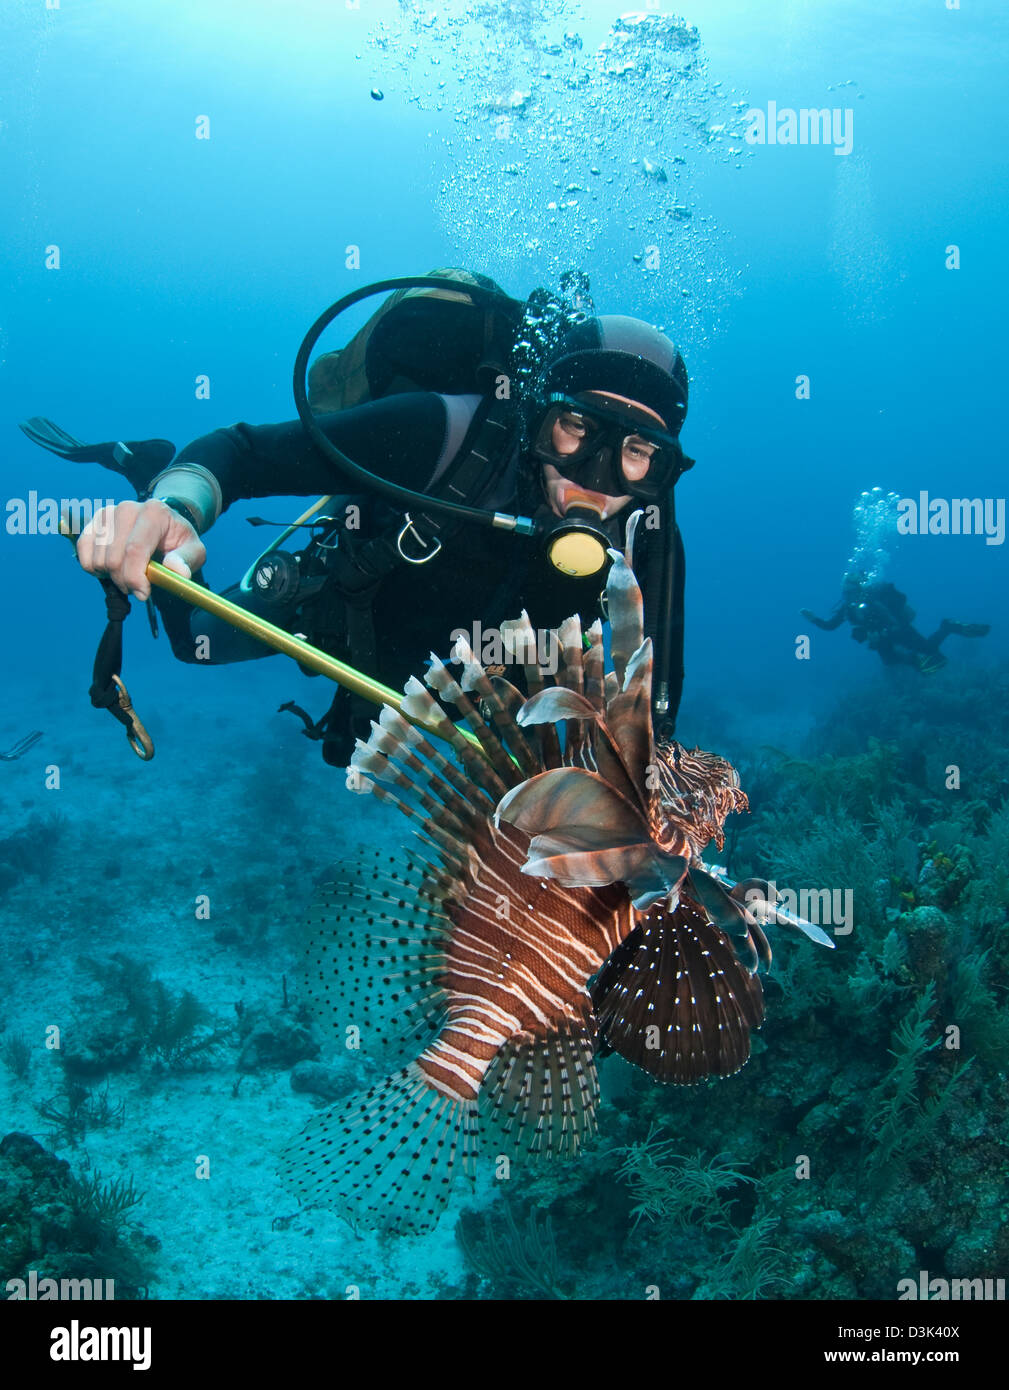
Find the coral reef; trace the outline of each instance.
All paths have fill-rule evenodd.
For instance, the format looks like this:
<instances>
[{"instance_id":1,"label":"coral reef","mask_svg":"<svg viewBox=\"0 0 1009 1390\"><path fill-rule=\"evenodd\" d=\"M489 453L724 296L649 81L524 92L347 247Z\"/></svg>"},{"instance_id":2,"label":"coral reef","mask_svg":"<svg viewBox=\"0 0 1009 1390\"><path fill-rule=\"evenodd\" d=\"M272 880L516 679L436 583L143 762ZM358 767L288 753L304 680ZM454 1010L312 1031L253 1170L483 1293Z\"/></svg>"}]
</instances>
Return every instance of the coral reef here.
<instances>
[{"instance_id":1,"label":"coral reef","mask_svg":"<svg viewBox=\"0 0 1009 1390\"><path fill-rule=\"evenodd\" d=\"M68 1145L74 1147L82 1141L89 1130L122 1127L126 1114L125 1101L112 1101L108 1083L98 1092L89 1088L64 1068L63 1094L45 1099L35 1105L40 1116L52 1124L51 1141L56 1146Z\"/></svg>"},{"instance_id":2,"label":"coral reef","mask_svg":"<svg viewBox=\"0 0 1009 1390\"><path fill-rule=\"evenodd\" d=\"M736 758L754 813L731 820L725 854L733 877L768 876L782 889L851 891L852 928L835 936L836 951L808 952L778 933L766 989L767 1017L745 1069L728 1079L687 1089L657 1085L615 1056L602 1057L600 1133L575 1160L513 1165L507 1179L481 1173L468 1212L430 1242L375 1246L293 1211L264 1185L248 1197L268 1239L251 1236L226 1204L206 1221L221 1263L196 1275L164 1261L155 1287L175 1296L340 1297L352 1283L368 1296L520 1299L888 1299L904 1277L1004 1278L1009 1263L1009 700L1009 675L962 670L846 694L792 750L752 740L747 715L712 703L707 743ZM188 1253L193 1209L189 1183L166 1160L165 1125L226 1114L231 1163L260 1144L263 1110L298 1102L289 1087L330 1103L382 1073L380 1064L342 1051L325 1063L281 981L292 960L282 929L300 917L312 889L305 865L327 863L363 834L312 812L332 785L285 788L278 759L261 784L250 767L247 815L219 855L186 841L193 878L180 887L178 845L170 853L139 825L130 840L111 824L93 884L68 872L85 830L75 821L21 818L0 850L0 893L7 873L0 1088L13 1122L74 1163L72 1169L24 1135L0 1146L0 1250L8 1277L30 1269L55 1276L115 1277L118 1297L153 1283L153 1248L134 1226L138 1214ZM285 808L278 842L264 849L245 890L249 843L267 803ZM50 854L46 893L33 872L32 846L43 835ZM61 1024L63 1048L50 1054L36 1043L51 1015ZM193 923L190 897L205 889L213 896L213 918ZM375 814L363 833L398 844L400 831ZM232 1257L228 1232L240 1226L253 1273ZM27 1003L37 980L60 1006L33 1013ZM212 813L227 825L235 791L221 784ZM130 1207L130 1169L147 1198ZM116 922L109 922L108 878L115 882ZM81 950L91 953L81 972L67 972ZM141 853L150 875L133 871Z\"/></svg>"},{"instance_id":3,"label":"coral reef","mask_svg":"<svg viewBox=\"0 0 1009 1390\"><path fill-rule=\"evenodd\" d=\"M79 964L101 983L101 992L72 1030L63 1062L68 1074L79 1078L100 1076L146 1057L155 1066L172 1072L209 1066L216 1050L230 1035L232 1026L218 1023L188 989L177 994L153 974L149 965L119 952L104 962L81 956Z\"/></svg>"},{"instance_id":4,"label":"coral reef","mask_svg":"<svg viewBox=\"0 0 1009 1390\"><path fill-rule=\"evenodd\" d=\"M130 1178L104 1182L97 1172L83 1177L74 1176L68 1163L49 1152L28 1135L14 1132L0 1140L0 1265L6 1278L27 1281L33 1272L38 1279L114 1280L116 1299L143 1297L153 1272L153 1257L159 1243L126 1219L129 1212L142 1199Z\"/></svg>"},{"instance_id":5,"label":"coral reef","mask_svg":"<svg viewBox=\"0 0 1009 1390\"><path fill-rule=\"evenodd\" d=\"M476 1237L472 1229L473 1223L464 1217L458 1223L456 1234L471 1267L489 1285L490 1296L562 1300L570 1297L562 1289L558 1277L556 1248L550 1215L546 1213L541 1222L535 1208L528 1210L523 1228L517 1225L511 1206L506 1201L502 1205L503 1217L497 1222L489 1213L484 1216L482 1240Z\"/></svg>"},{"instance_id":6,"label":"coral reef","mask_svg":"<svg viewBox=\"0 0 1009 1390\"><path fill-rule=\"evenodd\" d=\"M849 698L811 731L798 757L768 747L738 761L754 814L731 825L725 850L733 876L767 875L781 888L851 891L852 922L837 929L834 955L805 952L778 936L767 988L768 1017L748 1066L730 1079L686 1089L659 1086L615 1060L604 1064L605 1134L562 1174L543 1166L512 1174L507 1218L490 1249L513 1270L466 1290L529 1298L533 1280L517 1280L516 1235L531 1209L553 1220L553 1283L581 1298L895 1298L898 1280L927 1268L932 1276L996 1278L1009 1267L1009 1086L1009 782L999 770L1009 765L1009 703L996 699L1009 685L1001 673L981 672ZM484 1282L494 1262L470 1225L464 1245L468 1266ZM580 1235L588 1219L594 1240Z\"/></svg>"},{"instance_id":7,"label":"coral reef","mask_svg":"<svg viewBox=\"0 0 1009 1390\"><path fill-rule=\"evenodd\" d=\"M298 1010L273 1010L261 1006L242 1009L238 1027L241 1048L237 1064L239 1071L250 1072L264 1066L288 1069L303 1061L314 1061L319 1055L320 1045L309 1020Z\"/></svg>"},{"instance_id":8,"label":"coral reef","mask_svg":"<svg viewBox=\"0 0 1009 1390\"><path fill-rule=\"evenodd\" d=\"M26 1080L29 1075L32 1057L30 1046L23 1033L9 1033L0 1036L0 1061L20 1081Z\"/></svg>"}]
</instances>

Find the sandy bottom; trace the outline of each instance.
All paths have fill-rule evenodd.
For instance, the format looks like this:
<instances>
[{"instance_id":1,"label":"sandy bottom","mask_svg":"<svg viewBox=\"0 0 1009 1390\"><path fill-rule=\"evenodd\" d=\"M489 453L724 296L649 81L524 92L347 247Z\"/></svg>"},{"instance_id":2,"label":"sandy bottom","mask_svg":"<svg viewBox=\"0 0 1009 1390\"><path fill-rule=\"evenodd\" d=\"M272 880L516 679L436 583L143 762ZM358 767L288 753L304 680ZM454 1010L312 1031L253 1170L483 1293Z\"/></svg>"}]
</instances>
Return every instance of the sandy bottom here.
<instances>
[{"instance_id":1,"label":"sandy bottom","mask_svg":"<svg viewBox=\"0 0 1009 1390\"><path fill-rule=\"evenodd\" d=\"M0 765L5 837L35 817L40 869L9 888L0 904L0 1028L24 1034L33 1049L30 1075L22 1082L0 1066L0 1133L24 1130L52 1148L52 1127L35 1106L62 1091L62 1066L45 1044L46 1028L58 1025L69 1051L82 998L96 987L79 956L103 960L119 951L144 962L174 991L189 990L223 1022L236 1022L235 1005L280 1009L285 975L293 1005L298 975L293 935L317 880L357 843L399 845L411 838L405 821L367 796L352 796L291 717L272 712L290 694L315 708L328 698L323 683L284 679L278 667L249 671L238 702L234 674L176 669L142 672L133 697L159 743L156 758L146 766L133 756L111 718L88 707L82 671L69 691L42 685L0 723L0 746L7 748L32 727L46 735L21 761ZM77 1171L97 1168L106 1179L132 1177L144 1196L134 1215L145 1231L160 1240L149 1296L161 1299L273 1299L346 1298L431 1298L464 1272L453 1229L458 1208L472 1198L465 1182L433 1235L409 1240L359 1235L326 1210L303 1211L278 1179L274 1154L316 1110L312 1097L291 1091L288 1070L265 1065L237 1082L238 1041L225 1047L211 1070L181 1074L162 1073L145 1061L109 1076L109 1100L127 1107L123 1127L91 1130L77 1146L55 1146ZM209 897L210 920L197 920L197 896ZM223 926L239 938L222 945L214 936ZM201 1155L209 1161L209 1178L196 1177ZM374 1076L364 1063L362 1087Z\"/></svg>"}]
</instances>

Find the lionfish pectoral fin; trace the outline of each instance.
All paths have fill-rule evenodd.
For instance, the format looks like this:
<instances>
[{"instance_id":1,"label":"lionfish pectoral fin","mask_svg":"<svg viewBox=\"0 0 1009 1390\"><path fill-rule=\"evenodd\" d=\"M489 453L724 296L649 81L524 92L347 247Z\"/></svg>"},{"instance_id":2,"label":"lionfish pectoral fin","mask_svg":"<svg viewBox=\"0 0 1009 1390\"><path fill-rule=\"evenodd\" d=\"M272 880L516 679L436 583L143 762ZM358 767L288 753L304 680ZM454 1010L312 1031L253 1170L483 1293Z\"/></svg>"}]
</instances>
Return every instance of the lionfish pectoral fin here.
<instances>
[{"instance_id":1,"label":"lionfish pectoral fin","mask_svg":"<svg viewBox=\"0 0 1009 1390\"><path fill-rule=\"evenodd\" d=\"M642 886L632 900L632 905L636 912L645 913L668 897L670 890L663 884L653 885L646 884Z\"/></svg>"},{"instance_id":2,"label":"lionfish pectoral fin","mask_svg":"<svg viewBox=\"0 0 1009 1390\"><path fill-rule=\"evenodd\" d=\"M601 1036L606 1046L659 1080L688 1085L711 1075L727 1076L741 1069L750 1055L750 1031L760 1026L764 1016L762 988L758 977L744 969L727 937L694 905L682 900L672 912L657 908L645 917L610 957L590 988Z\"/></svg>"},{"instance_id":3,"label":"lionfish pectoral fin","mask_svg":"<svg viewBox=\"0 0 1009 1390\"><path fill-rule=\"evenodd\" d=\"M632 879L624 881L632 899L632 905L638 913L647 911L661 902L665 903L669 911L674 910L679 900L679 890L689 866L689 859L657 851L653 844L649 861L642 865L642 871Z\"/></svg>"},{"instance_id":4,"label":"lionfish pectoral fin","mask_svg":"<svg viewBox=\"0 0 1009 1390\"><path fill-rule=\"evenodd\" d=\"M768 880L756 877L740 880L733 884L718 873L711 875L728 888L730 897L748 906L751 899L758 898L768 901L776 901L779 895L774 887Z\"/></svg>"},{"instance_id":5,"label":"lionfish pectoral fin","mask_svg":"<svg viewBox=\"0 0 1009 1390\"><path fill-rule=\"evenodd\" d=\"M528 1033L516 1036L502 1048L488 1070L479 1097L481 1130L493 1146L518 1154L548 1157L575 1155L585 1139L594 1132L599 1093L592 1035L587 1023L575 1020L560 1024L542 1038Z\"/></svg>"},{"instance_id":6,"label":"lionfish pectoral fin","mask_svg":"<svg viewBox=\"0 0 1009 1390\"><path fill-rule=\"evenodd\" d=\"M301 1134L281 1151L281 1177L305 1205L330 1207L355 1226L376 1227L398 1234L423 1234L433 1229L448 1202L457 1156L467 1165L477 1147L477 1101L449 1097L432 1087L414 1063L362 1093L347 1098L311 1120Z\"/></svg>"},{"instance_id":7,"label":"lionfish pectoral fin","mask_svg":"<svg viewBox=\"0 0 1009 1390\"><path fill-rule=\"evenodd\" d=\"M759 953L754 932L759 930L755 917L739 902L733 898L720 881L694 863L688 873L690 889L712 922L724 932L731 942L740 962L751 974L756 971L761 960L769 961L769 948L762 931L759 938L761 949Z\"/></svg>"},{"instance_id":8,"label":"lionfish pectoral fin","mask_svg":"<svg viewBox=\"0 0 1009 1390\"><path fill-rule=\"evenodd\" d=\"M781 906L782 893L765 879L752 878L735 883L728 896L740 903L763 925L776 925L788 928L803 934L813 942L834 949L836 944L819 926Z\"/></svg>"},{"instance_id":9,"label":"lionfish pectoral fin","mask_svg":"<svg viewBox=\"0 0 1009 1390\"><path fill-rule=\"evenodd\" d=\"M500 799L494 817L496 827L503 820L531 835L590 824L612 835L614 843L649 839L647 826L635 807L596 773L577 767L563 767L540 773L521 783Z\"/></svg>"},{"instance_id":10,"label":"lionfish pectoral fin","mask_svg":"<svg viewBox=\"0 0 1009 1390\"><path fill-rule=\"evenodd\" d=\"M788 911L779 906L772 909L767 918L767 922L789 928L802 934L815 943L830 949L835 949L835 941L817 925Z\"/></svg>"},{"instance_id":11,"label":"lionfish pectoral fin","mask_svg":"<svg viewBox=\"0 0 1009 1390\"><path fill-rule=\"evenodd\" d=\"M651 846L634 836L620 837L608 828L586 823L535 835L530 842L530 853L546 856L582 852L591 854L599 851L622 850L633 847L639 847L651 851Z\"/></svg>"},{"instance_id":12,"label":"lionfish pectoral fin","mask_svg":"<svg viewBox=\"0 0 1009 1390\"><path fill-rule=\"evenodd\" d=\"M535 836L530 843L527 860L522 870L524 874L553 880L566 887L601 887L620 882L625 884L631 894L654 894L660 898L670 891L655 869L656 858L652 845L638 841L614 845L608 841L605 848L583 847L590 838L583 827L575 827L571 835L554 834Z\"/></svg>"}]
</instances>

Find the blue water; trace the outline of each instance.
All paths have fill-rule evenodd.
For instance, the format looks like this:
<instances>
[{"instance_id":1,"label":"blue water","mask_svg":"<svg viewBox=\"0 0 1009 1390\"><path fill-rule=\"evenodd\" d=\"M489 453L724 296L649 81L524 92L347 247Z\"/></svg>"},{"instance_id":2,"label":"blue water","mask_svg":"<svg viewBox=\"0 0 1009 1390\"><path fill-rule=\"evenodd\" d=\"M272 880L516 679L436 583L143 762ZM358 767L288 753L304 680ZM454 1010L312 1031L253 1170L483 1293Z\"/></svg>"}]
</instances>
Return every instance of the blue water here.
<instances>
[{"instance_id":1,"label":"blue water","mask_svg":"<svg viewBox=\"0 0 1009 1390\"><path fill-rule=\"evenodd\" d=\"M572 263L590 273L598 309L658 322L682 347L692 381L683 445L698 462L677 488L688 566L683 737L740 757L766 744L797 753L813 729L844 724L845 701L880 710L879 736L891 737L926 686L916 672L888 672L846 632L812 633L811 660L795 659L801 607L830 611L855 540L851 512L863 489L997 500L1005 494L1005 94L1009 15L996 0L939 1L705 0L681 11L698 29L706 67L683 80L681 105L657 102L646 66L620 77L591 62L619 7L451 4L428 26L422 5L291 0L284 4L8 0L1 23L8 57L0 134L5 300L0 327L3 497L127 497L121 479L39 452L17 430L18 419L44 414L84 440L165 437L180 445L225 424L293 419L291 368L300 337L325 304L371 280L466 264L522 296ZM280 1005L280 976L294 977L288 934L325 864L365 831L398 844L401 827L364 797L353 801L277 704L292 697L321 711L322 689L281 660L214 672L178 667L136 609L127 626L126 679L159 744L149 767L133 759L117 726L86 703L101 600L60 539L10 534L2 534L8 673L2 744L38 727L45 739L0 775L9 834L37 815L66 817L53 864L11 886L0 1023L39 1049L28 1082L2 1079L0 1131L23 1130L49 1144L37 1103L61 1088L42 1030L72 1016L77 955L126 950L224 1016L242 999ZM357 1256L335 1217L314 1244L293 1211L255 1137L266 1112L281 1139L310 1113L279 1062L243 1082L217 1188L191 1177L233 1084L237 1042L198 1080L168 1077L152 1111L134 1095L141 1073L116 1073L128 1120L56 1151L109 1177L134 1172L147 1195L135 1215L162 1243L148 1281L152 1297L342 1296L348 1283L391 1297L435 1297L441 1269L455 1298L478 1292L445 1220L431 1243ZM934 728L935 766L964 760L952 728L970 727L974 777L1003 757L1002 734L978 728L978 711L998 708L1009 651L1006 547L977 536L892 536L887 576L907 593L925 633L945 617L993 624L984 642L951 638L930 698L953 706L952 725ZM853 148L747 144L745 110L768 105L851 110ZM208 579L222 588L245 568L258 540L244 516L290 516L293 500L236 504L208 537ZM517 175L498 173L508 154L482 101L533 93L516 124ZM257 917L257 948L219 942L191 905L205 890L242 940L244 911ZM586 149L602 169L595 201L583 190L565 215L545 211L570 180L587 186ZM256 1248L253 1274L236 1275L223 1231L238 1226ZM220 1258L199 1269L197 1231L219 1219ZM629 161L659 152L671 179L660 185ZM800 1296L868 1296L827 1276ZM673 194L691 214L667 231L663 208ZM923 843L948 813L913 814ZM954 712L961 684L977 693L971 716ZM658 270L633 259L654 241L663 249ZM871 717L852 736L860 751L874 734ZM360 269L345 268L347 245L360 247ZM209 400L194 395L199 374L211 379ZM799 375L810 377L810 399L795 399ZM961 268L946 269L948 246L959 246ZM990 781L977 796L998 814Z\"/></svg>"}]
</instances>

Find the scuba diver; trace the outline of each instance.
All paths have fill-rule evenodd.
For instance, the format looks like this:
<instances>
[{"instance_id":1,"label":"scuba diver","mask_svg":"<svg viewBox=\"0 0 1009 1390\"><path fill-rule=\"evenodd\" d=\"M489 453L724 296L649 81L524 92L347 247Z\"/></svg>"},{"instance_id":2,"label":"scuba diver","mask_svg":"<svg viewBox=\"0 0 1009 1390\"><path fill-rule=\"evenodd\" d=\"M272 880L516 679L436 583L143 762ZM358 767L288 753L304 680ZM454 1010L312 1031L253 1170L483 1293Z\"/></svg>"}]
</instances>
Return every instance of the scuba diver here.
<instances>
[{"instance_id":1,"label":"scuba diver","mask_svg":"<svg viewBox=\"0 0 1009 1390\"><path fill-rule=\"evenodd\" d=\"M654 716L671 735L682 690L684 555L674 509L674 484L691 463L678 443L689 397L685 363L674 344L651 325L628 316L595 316L585 276L572 272L575 293L568 301L538 290L525 302L509 299L492 280L466 271L443 270L378 286L401 285L344 349L318 357L308 375L307 405L296 367L295 394L300 420L217 429L176 452L167 440L85 446L43 418L20 426L33 441L65 457L103 463L130 478L139 497L98 512L76 541L80 566L142 601L153 595L145 570L152 557L203 585L204 537L228 506L240 499L323 493L319 503L282 531L281 542L302 526L313 538L296 554L272 544L225 596L397 690L454 628L468 631L477 617L485 633L525 608L535 629L550 629L577 610L587 625L598 615L609 547L623 548L626 517L645 507L647 521L637 529L634 559L645 597L645 625L656 647ZM157 588L152 597L177 658L187 662L230 663L269 654L252 638ZM346 766L356 734L366 736L373 708L341 687L320 720L289 702L330 765ZM299 363L341 306L379 291L368 286L334 305L303 342ZM422 492L425 509L399 503ZM528 356L540 332L541 356ZM469 525L460 512L488 524Z\"/></svg>"},{"instance_id":2,"label":"scuba diver","mask_svg":"<svg viewBox=\"0 0 1009 1390\"><path fill-rule=\"evenodd\" d=\"M948 636L983 637L989 633L991 625L978 623L969 624L943 619L936 631L926 638L913 627L915 612L908 604L906 596L891 583L869 577L865 571L855 569L844 576L840 601L829 619L821 619L807 609L800 610L802 616L823 630L835 630L845 621L849 622L853 639L878 652L882 661L888 665L904 664L913 666L923 674L933 674L944 667L948 659L938 650Z\"/></svg>"}]
</instances>

